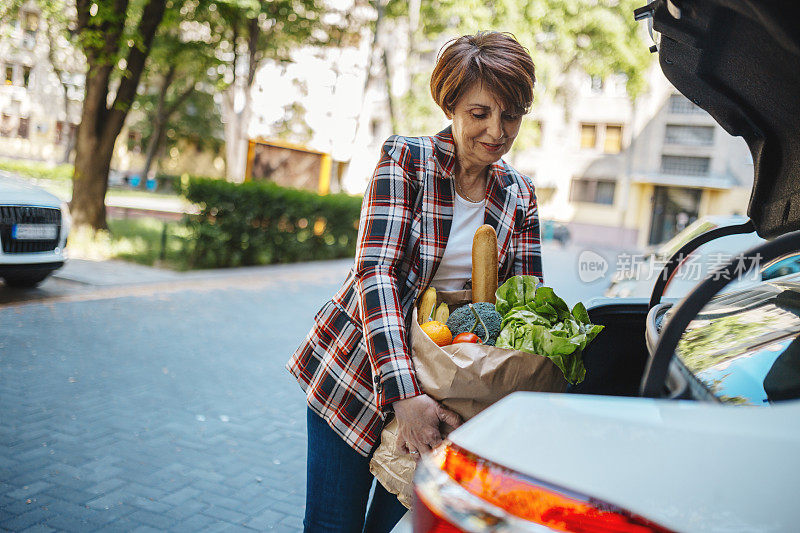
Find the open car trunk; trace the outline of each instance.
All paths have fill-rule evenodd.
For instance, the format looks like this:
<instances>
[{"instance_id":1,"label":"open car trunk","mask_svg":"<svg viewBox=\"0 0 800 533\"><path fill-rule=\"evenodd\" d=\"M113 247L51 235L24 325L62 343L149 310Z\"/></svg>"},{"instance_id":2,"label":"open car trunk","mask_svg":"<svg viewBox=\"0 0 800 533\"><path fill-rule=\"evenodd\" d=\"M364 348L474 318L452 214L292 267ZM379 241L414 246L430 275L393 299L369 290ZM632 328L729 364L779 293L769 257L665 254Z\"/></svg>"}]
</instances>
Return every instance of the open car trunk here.
<instances>
[{"instance_id":1,"label":"open car trunk","mask_svg":"<svg viewBox=\"0 0 800 533\"><path fill-rule=\"evenodd\" d=\"M623 396L637 396L648 357L648 351L644 335L648 306L647 299L608 299L594 299L587 310L593 324L603 325L605 329L589 345L583 353L584 364L586 368L586 377L583 382L568 389L571 393Z\"/></svg>"}]
</instances>

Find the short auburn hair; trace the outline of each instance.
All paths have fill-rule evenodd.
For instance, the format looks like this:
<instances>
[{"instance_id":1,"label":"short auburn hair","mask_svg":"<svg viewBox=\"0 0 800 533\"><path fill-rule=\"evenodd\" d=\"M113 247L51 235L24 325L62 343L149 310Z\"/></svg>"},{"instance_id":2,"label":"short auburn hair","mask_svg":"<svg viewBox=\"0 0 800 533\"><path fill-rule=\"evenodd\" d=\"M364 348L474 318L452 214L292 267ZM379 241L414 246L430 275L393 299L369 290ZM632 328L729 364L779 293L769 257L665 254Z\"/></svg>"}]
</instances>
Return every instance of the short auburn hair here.
<instances>
[{"instance_id":1,"label":"short auburn hair","mask_svg":"<svg viewBox=\"0 0 800 533\"><path fill-rule=\"evenodd\" d=\"M533 90L535 82L535 70L533 61L527 50L510 33L486 31L471 35L466 35L452 40L445 44L441 51L431 77L430 86L432 97L439 107L449 116L453 111L460 98L476 83L481 83L510 109L523 114L529 112L533 101Z\"/></svg>"}]
</instances>

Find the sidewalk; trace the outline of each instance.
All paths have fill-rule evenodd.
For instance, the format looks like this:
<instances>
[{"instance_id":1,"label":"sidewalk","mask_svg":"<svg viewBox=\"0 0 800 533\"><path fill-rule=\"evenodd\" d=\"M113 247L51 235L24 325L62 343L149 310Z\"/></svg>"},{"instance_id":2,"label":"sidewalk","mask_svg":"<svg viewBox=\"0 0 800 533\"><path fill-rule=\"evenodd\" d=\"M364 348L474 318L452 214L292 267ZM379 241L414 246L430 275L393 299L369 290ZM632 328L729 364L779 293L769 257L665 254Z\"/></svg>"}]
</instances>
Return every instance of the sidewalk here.
<instances>
[{"instance_id":1,"label":"sidewalk","mask_svg":"<svg viewBox=\"0 0 800 533\"><path fill-rule=\"evenodd\" d=\"M197 207L183 198L179 197L160 197L156 195L152 197L143 197L120 195L116 195L111 192L106 195L105 202L106 206L111 207L117 207L131 209L137 209L175 213L198 213Z\"/></svg>"},{"instance_id":2,"label":"sidewalk","mask_svg":"<svg viewBox=\"0 0 800 533\"><path fill-rule=\"evenodd\" d=\"M294 274L300 275L316 271L320 273L344 276L352 264L353 259L346 259L298 263L201 270L178 272L162 268L146 266L120 260L96 261L75 258L68 260L64 267L54 273L53 278L67 282L78 283L86 286L105 287L152 284L159 284L229 280L245 281L281 277ZM596 296L602 296L616 265L616 256L620 250L576 245L561 246L547 241L543 246L543 260L546 282L557 290L559 295L572 305L578 301L585 301ZM578 258L583 250L590 250L604 257L610 270L593 282L581 282L578 272Z\"/></svg>"},{"instance_id":3,"label":"sidewalk","mask_svg":"<svg viewBox=\"0 0 800 533\"><path fill-rule=\"evenodd\" d=\"M165 269L146 266L120 260L114 260L94 261L82 259L69 259L64 266L53 274L53 278L95 286L112 286L136 283L158 283L168 281L174 281L182 278L181 273Z\"/></svg>"},{"instance_id":4,"label":"sidewalk","mask_svg":"<svg viewBox=\"0 0 800 533\"><path fill-rule=\"evenodd\" d=\"M344 280L352 263L352 259L235 268L179 272L117 260L104 260L70 259L65 266L55 272L37 287L32 289L17 289L6 287L0 281L0 308L25 306L34 303L98 300L137 295L178 293L184 291L210 291L224 289L256 290L288 284L302 283L302 279L313 279L317 282L332 283L335 287Z\"/></svg>"},{"instance_id":5,"label":"sidewalk","mask_svg":"<svg viewBox=\"0 0 800 533\"><path fill-rule=\"evenodd\" d=\"M161 268L142 265L120 260L111 260L95 261L83 259L70 259L65 266L54 273L53 277L61 280L101 287L150 284L191 281L195 282L228 279L245 280L294 274L302 275L316 270L321 274L333 273L344 276L352 263L352 259L345 259L231 268L225 268L179 272Z\"/></svg>"}]
</instances>

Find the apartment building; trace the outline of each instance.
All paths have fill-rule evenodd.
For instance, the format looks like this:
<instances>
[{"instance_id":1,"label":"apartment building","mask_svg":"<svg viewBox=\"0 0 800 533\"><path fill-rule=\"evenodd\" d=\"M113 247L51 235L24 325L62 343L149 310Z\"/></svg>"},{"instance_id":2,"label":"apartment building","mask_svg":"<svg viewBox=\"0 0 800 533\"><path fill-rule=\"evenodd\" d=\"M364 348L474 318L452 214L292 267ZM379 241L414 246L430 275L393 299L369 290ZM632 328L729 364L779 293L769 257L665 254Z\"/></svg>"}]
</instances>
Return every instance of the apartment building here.
<instances>
[{"instance_id":1,"label":"apartment building","mask_svg":"<svg viewBox=\"0 0 800 533\"><path fill-rule=\"evenodd\" d=\"M581 243L638 248L665 241L699 217L709 214L742 214L746 212L753 175L752 160L745 142L728 134L703 110L677 92L655 66L649 74L649 91L633 104L626 94L624 78L618 77L602 80L587 77L568 111L544 97L529 118L540 124L541 140L538 146L512 156L512 164L532 177L538 191L542 217L561 221L569 227L574 240Z\"/></svg>"},{"instance_id":2,"label":"apartment building","mask_svg":"<svg viewBox=\"0 0 800 533\"><path fill-rule=\"evenodd\" d=\"M61 78L57 76L48 57L49 44L46 32L46 21L42 20L35 4L30 2L22 7L17 18L4 25L0 34L0 106L0 156L60 162L65 160L71 148L79 122L84 80L83 70L79 58L70 56L60 64Z\"/></svg>"}]
</instances>

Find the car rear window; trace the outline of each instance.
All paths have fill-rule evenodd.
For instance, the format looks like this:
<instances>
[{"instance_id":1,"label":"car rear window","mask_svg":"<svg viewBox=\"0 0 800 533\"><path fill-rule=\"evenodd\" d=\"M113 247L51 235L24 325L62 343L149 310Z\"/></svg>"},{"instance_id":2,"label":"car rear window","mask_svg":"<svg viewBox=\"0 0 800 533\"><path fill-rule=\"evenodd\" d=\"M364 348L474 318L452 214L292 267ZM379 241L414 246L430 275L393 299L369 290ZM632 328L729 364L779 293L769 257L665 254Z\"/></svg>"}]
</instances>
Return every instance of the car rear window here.
<instances>
[{"instance_id":1,"label":"car rear window","mask_svg":"<svg viewBox=\"0 0 800 533\"><path fill-rule=\"evenodd\" d=\"M764 405L777 401L800 398L800 282L792 281L779 283L765 283L759 289L737 292L713 300L687 328L678 346L677 355L686 368L699 380L706 389L723 402L747 405Z\"/></svg>"}]
</instances>

